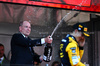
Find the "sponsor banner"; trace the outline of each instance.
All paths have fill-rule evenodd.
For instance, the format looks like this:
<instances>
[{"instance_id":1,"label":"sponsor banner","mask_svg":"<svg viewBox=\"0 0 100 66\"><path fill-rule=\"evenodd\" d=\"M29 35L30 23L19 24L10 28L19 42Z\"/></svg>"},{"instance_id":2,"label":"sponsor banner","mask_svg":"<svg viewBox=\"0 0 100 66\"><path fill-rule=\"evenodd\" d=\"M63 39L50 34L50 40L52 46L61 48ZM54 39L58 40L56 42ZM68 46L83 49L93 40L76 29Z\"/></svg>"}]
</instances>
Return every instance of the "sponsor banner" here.
<instances>
[{"instance_id":1,"label":"sponsor banner","mask_svg":"<svg viewBox=\"0 0 100 66\"><path fill-rule=\"evenodd\" d=\"M23 4L34 5L41 6L52 7L59 8L68 9L79 10L93 12L100 12L100 1L98 0L0 0L1 2L5 2L16 3Z\"/></svg>"}]
</instances>

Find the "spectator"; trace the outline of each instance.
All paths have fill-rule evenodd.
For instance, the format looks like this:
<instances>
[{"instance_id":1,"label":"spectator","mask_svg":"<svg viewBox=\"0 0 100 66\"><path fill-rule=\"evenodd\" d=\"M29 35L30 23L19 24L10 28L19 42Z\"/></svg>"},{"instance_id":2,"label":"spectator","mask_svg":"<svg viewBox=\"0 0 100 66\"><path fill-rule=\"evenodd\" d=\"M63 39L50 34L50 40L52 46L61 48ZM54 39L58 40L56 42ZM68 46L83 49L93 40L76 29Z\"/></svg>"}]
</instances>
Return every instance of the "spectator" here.
<instances>
[{"instance_id":1,"label":"spectator","mask_svg":"<svg viewBox=\"0 0 100 66\"><path fill-rule=\"evenodd\" d=\"M10 66L10 61L8 61L4 53L4 45L0 43L0 66Z\"/></svg>"}]
</instances>

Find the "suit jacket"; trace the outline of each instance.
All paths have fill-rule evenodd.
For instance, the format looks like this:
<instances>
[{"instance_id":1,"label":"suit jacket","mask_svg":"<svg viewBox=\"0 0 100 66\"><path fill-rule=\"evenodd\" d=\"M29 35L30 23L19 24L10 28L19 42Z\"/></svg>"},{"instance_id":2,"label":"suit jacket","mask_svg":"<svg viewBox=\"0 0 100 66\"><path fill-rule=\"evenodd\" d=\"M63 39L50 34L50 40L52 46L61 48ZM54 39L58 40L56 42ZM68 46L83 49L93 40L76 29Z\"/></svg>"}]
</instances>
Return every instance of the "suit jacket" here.
<instances>
[{"instance_id":1,"label":"suit jacket","mask_svg":"<svg viewBox=\"0 0 100 66\"><path fill-rule=\"evenodd\" d=\"M38 45L43 45L41 43L41 39L33 40L31 40L28 36L27 40L21 33L17 33L13 35L11 41L11 54L12 52L11 61L10 63L12 63L9 65L14 66L18 66L16 65L21 66L28 66L26 65L30 66L34 64L34 50L32 50L32 47Z\"/></svg>"},{"instance_id":2,"label":"suit jacket","mask_svg":"<svg viewBox=\"0 0 100 66\"><path fill-rule=\"evenodd\" d=\"M10 61L6 59L5 58L2 62L2 64L0 66L10 66Z\"/></svg>"}]
</instances>

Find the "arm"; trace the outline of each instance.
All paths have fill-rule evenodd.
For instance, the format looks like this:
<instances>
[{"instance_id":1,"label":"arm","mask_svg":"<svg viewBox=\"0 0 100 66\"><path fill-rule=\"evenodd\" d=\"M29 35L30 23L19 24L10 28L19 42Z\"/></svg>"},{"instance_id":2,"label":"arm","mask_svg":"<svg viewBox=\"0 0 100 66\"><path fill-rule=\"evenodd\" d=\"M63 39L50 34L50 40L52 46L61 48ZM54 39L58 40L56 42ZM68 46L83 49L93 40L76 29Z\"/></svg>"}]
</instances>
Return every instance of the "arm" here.
<instances>
[{"instance_id":1,"label":"arm","mask_svg":"<svg viewBox=\"0 0 100 66\"><path fill-rule=\"evenodd\" d=\"M42 46L41 41L41 39L38 39L34 40L29 40L31 41L31 45L34 46Z\"/></svg>"},{"instance_id":2,"label":"arm","mask_svg":"<svg viewBox=\"0 0 100 66\"><path fill-rule=\"evenodd\" d=\"M53 40L51 37L52 36L47 36L46 38L42 38L37 40L33 40L30 42L34 45L35 43L36 46L40 46L45 43L47 43L51 44Z\"/></svg>"},{"instance_id":3,"label":"arm","mask_svg":"<svg viewBox=\"0 0 100 66\"><path fill-rule=\"evenodd\" d=\"M79 42L79 54L81 59L82 57L84 52L84 48L83 48L85 44L85 38L83 37Z\"/></svg>"},{"instance_id":4,"label":"arm","mask_svg":"<svg viewBox=\"0 0 100 66\"><path fill-rule=\"evenodd\" d=\"M42 39L31 40L29 37L28 40L24 38L24 36L23 35L19 33L20 34L14 34L12 38L12 44L14 42L16 44L22 46L29 46L29 44L30 42L32 46L35 46L39 45L40 46L44 43L52 43L52 40L49 38L50 36L47 37ZM42 44L41 45L41 43L42 43Z\"/></svg>"},{"instance_id":5,"label":"arm","mask_svg":"<svg viewBox=\"0 0 100 66\"><path fill-rule=\"evenodd\" d=\"M82 58L84 52L83 47L79 47L79 51L80 59Z\"/></svg>"},{"instance_id":6,"label":"arm","mask_svg":"<svg viewBox=\"0 0 100 66\"><path fill-rule=\"evenodd\" d=\"M32 46L41 45L41 39L33 40L32 40L29 38L25 39L23 35L19 33L20 34L14 34L11 41L12 43L13 44L14 44L25 47L29 46L29 44L30 42Z\"/></svg>"}]
</instances>

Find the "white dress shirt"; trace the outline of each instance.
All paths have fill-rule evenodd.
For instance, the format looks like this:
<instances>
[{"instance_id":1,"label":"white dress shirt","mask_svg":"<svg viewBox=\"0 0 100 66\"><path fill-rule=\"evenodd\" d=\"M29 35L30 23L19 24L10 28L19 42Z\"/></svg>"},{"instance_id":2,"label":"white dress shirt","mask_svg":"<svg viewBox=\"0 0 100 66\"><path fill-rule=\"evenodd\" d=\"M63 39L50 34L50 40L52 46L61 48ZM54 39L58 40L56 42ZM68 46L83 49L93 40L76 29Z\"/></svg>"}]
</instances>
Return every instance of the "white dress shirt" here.
<instances>
[{"instance_id":1,"label":"white dress shirt","mask_svg":"<svg viewBox=\"0 0 100 66\"><path fill-rule=\"evenodd\" d=\"M5 57L1 57L0 60L0 64L1 64L4 58Z\"/></svg>"}]
</instances>

